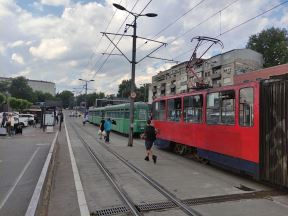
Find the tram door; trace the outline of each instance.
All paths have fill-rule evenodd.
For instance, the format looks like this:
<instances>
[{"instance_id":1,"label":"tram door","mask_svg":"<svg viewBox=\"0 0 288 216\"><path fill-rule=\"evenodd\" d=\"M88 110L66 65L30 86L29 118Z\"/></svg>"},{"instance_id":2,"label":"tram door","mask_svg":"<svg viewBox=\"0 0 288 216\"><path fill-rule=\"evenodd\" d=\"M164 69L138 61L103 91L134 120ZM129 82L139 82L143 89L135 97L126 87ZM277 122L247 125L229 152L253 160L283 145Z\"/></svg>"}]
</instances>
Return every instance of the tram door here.
<instances>
[{"instance_id":1,"label":"tram door","mask_svg":"<svg viewBox=\"0 0 288 216\"><path fill-rule=\"evenodd\" d=\"M270 182L277 185L288 187L288 117L288 79L269 79L271 80L266 80L261 83L260 94L260 177L262 180Z\"/></svg>"}]
</instances>

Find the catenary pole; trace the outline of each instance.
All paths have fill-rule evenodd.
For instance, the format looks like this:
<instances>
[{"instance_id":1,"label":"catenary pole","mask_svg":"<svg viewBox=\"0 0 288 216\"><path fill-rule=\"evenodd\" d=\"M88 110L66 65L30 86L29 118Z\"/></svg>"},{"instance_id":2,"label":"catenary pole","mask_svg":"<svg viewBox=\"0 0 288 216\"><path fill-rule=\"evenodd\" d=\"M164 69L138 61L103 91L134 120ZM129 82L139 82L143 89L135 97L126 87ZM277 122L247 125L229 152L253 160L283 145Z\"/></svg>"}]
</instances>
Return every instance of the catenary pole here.
<instances>
[{"instance_id":1,"label":"catenary pole","mask_svg":"<svg viewBox=\"0 0 288 216\"><path fill-rule=\"evenodd\" d=\"M128 146L133 146L133 140L134 122L134 105L135 97L133 96L137 95L135 93L135 74L136 56L136 41L137 37L136 36L137 20L137 16L134 15L134 22L132 26L133 28L133 33L132 52L132 62L131 79L131 83L130 102L130 120L129 137Z\"/></svg>"}]
</instances>

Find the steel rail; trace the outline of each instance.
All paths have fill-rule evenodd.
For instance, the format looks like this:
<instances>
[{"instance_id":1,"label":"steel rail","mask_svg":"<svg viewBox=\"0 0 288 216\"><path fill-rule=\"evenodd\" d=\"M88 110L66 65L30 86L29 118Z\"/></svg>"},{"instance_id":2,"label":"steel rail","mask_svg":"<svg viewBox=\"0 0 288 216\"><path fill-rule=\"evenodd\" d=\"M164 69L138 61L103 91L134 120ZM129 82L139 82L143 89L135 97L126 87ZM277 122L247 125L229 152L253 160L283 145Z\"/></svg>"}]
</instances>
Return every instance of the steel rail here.
<instances>
[{"instance_id":1,"label":"steel rail","mask_svg":"<svg viewBox=\"0 0 288 216\"><path fill-rule=\"evenodd\" d=\"M176 198L175 195L174 195L162 186L156 181L149 176L140 169L131 163L130 162L107 146L100 142L89 132L83 129L82 130L87 134L95 139L97 143L98 143L108 151L115 156L131 169L138 174L152 186L157 190L169 200L173 202L176 205L186 214L192 216L202 216L201 214L187 205L183 203L180 199Z\"/></svg>"},{"instance_id":2,"label":"steel rail","mask_svg":"<svg viewBox=\"0 0 288 216\"><path fill-rule=\"evenodd\" d=\"M83 138L78 132L75 128L74 125L71 125L72 128L75 132L77 136L83 144L87 150L89 154L94 160L97 164L101 170L108 179L115 189L125 204L134 216L142 216L143 214L137 209L135 204L128 196L117 184L112 175L107 168L101 161L97 156L93 149L90 146Z\"/></svg>"}]
</instances>

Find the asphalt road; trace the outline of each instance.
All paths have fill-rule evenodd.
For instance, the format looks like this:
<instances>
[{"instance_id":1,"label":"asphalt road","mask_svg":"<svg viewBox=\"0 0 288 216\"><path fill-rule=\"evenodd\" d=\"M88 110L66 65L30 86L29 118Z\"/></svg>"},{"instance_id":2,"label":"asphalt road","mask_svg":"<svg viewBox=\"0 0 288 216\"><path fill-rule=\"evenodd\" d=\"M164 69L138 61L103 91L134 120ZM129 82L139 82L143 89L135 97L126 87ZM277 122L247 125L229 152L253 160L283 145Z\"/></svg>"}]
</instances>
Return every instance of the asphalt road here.
<instances>
[{"instance_id":1,"label":"asphalt road","mask_svg":"<svg viewBox=\"0 0 288 216\"><path fill-rule=\"evenodd\" d=\"M38 128L24 128L23 135L19 135L11 137L0 137L0 215L19 216L25 215L28 206L39 177L55 133L51 134L44 133Z\"/></svg>"}]
</instances>

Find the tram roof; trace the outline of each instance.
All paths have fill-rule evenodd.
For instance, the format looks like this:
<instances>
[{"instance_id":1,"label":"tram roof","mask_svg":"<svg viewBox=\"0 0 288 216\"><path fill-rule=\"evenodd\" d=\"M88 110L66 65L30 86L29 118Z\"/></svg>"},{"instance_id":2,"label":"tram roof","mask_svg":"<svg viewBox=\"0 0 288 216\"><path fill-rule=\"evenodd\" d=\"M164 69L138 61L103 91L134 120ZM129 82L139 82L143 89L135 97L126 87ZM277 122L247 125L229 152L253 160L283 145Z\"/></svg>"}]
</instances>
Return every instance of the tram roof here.
<instances>
[{"instance_id":1,"label":"tram roof","mask_svg":"<svg viewBox=\"0 0 288 216\"><path fill-rule=\"evenodd\" d=\"M124 103L126 104L112 105L104 107L94 108L88 110L90 111L108 110L121 109L129 109L130 107L130 103ZM136 102L135 101L134 106L136 109L139 108L148 108L148 104L144 102Z\"/></svg>"}]
</instances>

